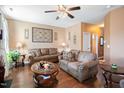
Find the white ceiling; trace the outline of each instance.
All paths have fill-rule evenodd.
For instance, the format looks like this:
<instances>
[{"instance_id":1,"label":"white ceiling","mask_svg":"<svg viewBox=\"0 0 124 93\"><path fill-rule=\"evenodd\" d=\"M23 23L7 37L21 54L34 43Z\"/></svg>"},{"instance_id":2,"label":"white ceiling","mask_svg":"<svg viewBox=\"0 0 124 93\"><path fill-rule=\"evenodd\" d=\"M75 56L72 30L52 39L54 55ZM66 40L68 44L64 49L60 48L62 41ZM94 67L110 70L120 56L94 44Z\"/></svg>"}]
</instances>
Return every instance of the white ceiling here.
<instances>
[{"instance_id":1,"label":"white ceiling","mask_svg":"<svg viewBox=\"0 0 124 93\"><path fill-rule=\"evenodd\" d=\"M58 12L54 13L44 13L44 11L49 10L53 10L57 9L57 5L24 5L20 6L12 5L14 6L8 5L3 5L5 6L1 6L1 8L8 19L13 19L22 21L26 21L36 23L49 25L61 27L65 27L65 28L69 26L73 25L80 22L92 23L95 24L102 23L104 19L104 17L107 13L113 9L120 7L123 7L121 6L115 6L117 5L112 6L109 8L108 9L106 5L84 5L80 6L81 8L81 10L74 11L70 12L71 14L75 16L75 18L73 19L68 18L70 17L64 17L58 20L56 20L57 15L59 15L59 13ZM72 5L68 5L67 7L72 7ZM13 10L12 12L10 9L11 7Z\"/></svg>"}]
</instances>

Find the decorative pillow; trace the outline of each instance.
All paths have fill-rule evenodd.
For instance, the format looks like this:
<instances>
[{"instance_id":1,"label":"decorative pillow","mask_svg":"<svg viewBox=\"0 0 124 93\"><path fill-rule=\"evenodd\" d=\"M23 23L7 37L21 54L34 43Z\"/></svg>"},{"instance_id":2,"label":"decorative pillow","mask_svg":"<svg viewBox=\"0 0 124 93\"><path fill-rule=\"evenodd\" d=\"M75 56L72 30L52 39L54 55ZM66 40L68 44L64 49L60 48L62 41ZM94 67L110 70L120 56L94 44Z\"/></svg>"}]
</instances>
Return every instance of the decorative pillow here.
<instances>
[{"instance_id":1,"label":"decorative pillow","mask_svg":"<svg viewBox=\"0 0 124 93\"><path fill-rule=\"evenodd\" d=\"M78 50L72 50L70 51L74 54L75 58L74 56L76 62L77 61L78 61L79 52L81 51Z\"/></svg>"},{"instance_id":2,"label":"decorative pillow","mask_svg":"<svg viewBox=\"0 0 124 93\"><path fill-rule=\"evenodd\" d=\"M63 55L62 55L64 60L67 60L68 58L68 53L65 51L63 51Z\"/></svg>"},{"instance_id":3,"label":"decorative pillow","mask_svg":"<svg viewBox=\"0 0 124 93\"><path fill-rule=\"evenodd\" d=\"M68 52L67 55L67 60L72 62L75 61L75 57L74 53L70 52Z\"/></svg>"},{"instance_id":4,"label":"decorative pillow","mask_svg":"<svg viewBox=\"0 0 124 93\"><path fill-rule=\"evenodd\" d=\"M46 48L42 48L41 50L41 54L44 55L49 55L49 49Z\"/></svg>"},{"instance_id":5,"label":"decorative pillow","mask_svg":"<svg viewBox=\"0 0 124 93\"><path fill-rule=\"evenodd\" d=\"M49 50L49 54L52 55L53 54L57 54L57 48L50 48Z\"/></svg>"}]
</instances>

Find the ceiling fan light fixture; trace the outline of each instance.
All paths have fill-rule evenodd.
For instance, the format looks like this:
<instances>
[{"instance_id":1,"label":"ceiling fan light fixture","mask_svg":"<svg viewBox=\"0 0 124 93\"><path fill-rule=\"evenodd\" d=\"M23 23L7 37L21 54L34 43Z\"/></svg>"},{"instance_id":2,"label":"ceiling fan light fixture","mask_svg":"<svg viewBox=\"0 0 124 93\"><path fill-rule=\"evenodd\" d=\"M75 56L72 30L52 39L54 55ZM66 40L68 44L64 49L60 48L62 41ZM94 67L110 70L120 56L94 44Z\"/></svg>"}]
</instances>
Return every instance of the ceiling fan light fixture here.
<instances>
[{"instance_id":1,"label":"ceiling fan light fixture","mask_svg":"<svg viewBox=\"0 0 124 93\"><path fill-rule=\"evenodd\" d=\"M64 18L68 16L66 12L62 14L64 15L62 17Z\"/></svg>"}]
</instances>

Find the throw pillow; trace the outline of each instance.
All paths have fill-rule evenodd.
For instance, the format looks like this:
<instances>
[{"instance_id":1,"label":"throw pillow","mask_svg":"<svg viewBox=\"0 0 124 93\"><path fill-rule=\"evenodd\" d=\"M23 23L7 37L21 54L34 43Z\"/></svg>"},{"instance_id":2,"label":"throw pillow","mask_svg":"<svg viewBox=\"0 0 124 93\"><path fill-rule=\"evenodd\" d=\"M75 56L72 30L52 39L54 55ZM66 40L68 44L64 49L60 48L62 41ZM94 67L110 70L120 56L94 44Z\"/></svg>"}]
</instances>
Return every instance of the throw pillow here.
<instances>
[{"instance_id":1,"label":"throw pillow","mask_svg":"<svg viewBox=\"0 0 124 93\"><path fill-rule=\"evenodd\" d=\"M75 55L74 59L75 57L75 61L78 61L79 52L81 51L77 50L71 50L71 52Z\"/></svg>"},{"instance_id":2,"label":"throw pillow","mask_svg":"<svg viewBox=\"0 0 124 93\"><path fill-rule=\"evenodd\" d=\"M75 57L74 53L70 52L68 52L67 55L67 60L71 62L75 61Z\"/></svg>"},{"instance_id":3,"label":"throw pillow","mask_svg":"<svg viewBox=\"0 0 124 93\"><path fill-rule=\"evenodd\" d=\"M67 55L68 56L66 51L63 51L63 55L61 56L63 56L63 60L67 60L68 59Z\"/></svg>"}]
</instances>

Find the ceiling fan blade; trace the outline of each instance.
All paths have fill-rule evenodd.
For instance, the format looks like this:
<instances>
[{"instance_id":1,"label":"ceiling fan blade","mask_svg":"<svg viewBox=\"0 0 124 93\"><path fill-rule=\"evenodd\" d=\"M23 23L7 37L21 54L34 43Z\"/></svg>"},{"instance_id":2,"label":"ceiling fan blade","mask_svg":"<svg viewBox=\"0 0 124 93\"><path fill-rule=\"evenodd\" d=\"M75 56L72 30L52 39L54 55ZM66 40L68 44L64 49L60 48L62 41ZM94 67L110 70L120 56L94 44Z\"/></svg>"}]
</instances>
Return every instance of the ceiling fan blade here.
<instances>
[{"instance_id":1,"label":"ceiling fan blade","mask_svg":"<svg viewBox=\"0 0 124 93\"><path fill-rule=\"evenodd\" d=\"M57 16L56 19L57 20L61 17Z\"/></svg>"},{"instance_id":2,"label":"ceiling fan blade","mask_svg":"<svg viewBox=\"0 0 124 93\"><path fill-rule=\"evenodd\" d=\"M74 16L67 12L66 12L69 17L73 19L74 17Z\"/></svg>"},{"instance_id":3,"label":"ceiling fan blade","mask_svg":"<svg viewBox=\"0 0 124 93\"><path fill-rule=\"evenodd\" d=\"M57 10L50 10L48 11L43 11L46 13L57 12Z\"/></svg>"},{"instance_id":4,"label":"ceiling fan blade","mask_svg":"<svg viewBox=\"0 0 124 93\"><path fill-rule=\"evenodd\" d=\"M80 6L76 6L78 7L72 7L68 9L68 11L79 10L81 9Z\"/></svg>"}]
</instances>

